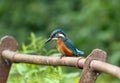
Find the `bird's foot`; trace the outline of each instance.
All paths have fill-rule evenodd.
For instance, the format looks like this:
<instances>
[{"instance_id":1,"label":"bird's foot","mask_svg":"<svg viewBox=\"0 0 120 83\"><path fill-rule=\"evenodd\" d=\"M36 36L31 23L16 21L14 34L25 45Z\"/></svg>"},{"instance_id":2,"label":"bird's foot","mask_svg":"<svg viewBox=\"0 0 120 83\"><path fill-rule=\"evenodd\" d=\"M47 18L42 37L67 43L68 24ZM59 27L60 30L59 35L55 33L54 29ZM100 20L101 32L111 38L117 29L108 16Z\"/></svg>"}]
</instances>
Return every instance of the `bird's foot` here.
<instances>
[{"instance_id":1,"label":"bird's foot","mask_svg":"<svg viewBox=\"0 0 120 83\"><path fill-rule=\"evenodd\" d=\"M64 58L63 54L61 57L60 55L60 59L62 59L63 56Z\"/></svg>"}]
</instances>

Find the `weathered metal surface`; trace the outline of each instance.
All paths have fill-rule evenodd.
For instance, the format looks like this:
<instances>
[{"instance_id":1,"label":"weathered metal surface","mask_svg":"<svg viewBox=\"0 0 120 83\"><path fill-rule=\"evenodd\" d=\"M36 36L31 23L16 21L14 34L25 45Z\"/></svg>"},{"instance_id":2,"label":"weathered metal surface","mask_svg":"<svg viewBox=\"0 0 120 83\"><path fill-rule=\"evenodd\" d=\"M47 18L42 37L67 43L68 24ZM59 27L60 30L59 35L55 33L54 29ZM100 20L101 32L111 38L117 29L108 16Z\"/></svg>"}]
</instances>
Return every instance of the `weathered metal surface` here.
<instances>
[{"instance_id":1,"label":"weathered metal surface","mask_svg":"<svg viewBox=\"0 0 120 83\"><path fill-rule=\"evenodd\" d=\"M94 49L96 50L93 50L91 54L87 57L85 62L83 66L83 69L81 77L79 81L79 83L95 83L96 80L100 73L100 72L93 69L90 65L92 60L94 60L105 61L107 56L106 57L106 53L103 51L98 49Z\"/></svg>"},{"instance_id":2,"label":"weathered metal surface","mask_svg":"<svg viewBox=\"0 0 120 83\"><path fill-rule=\"evenodd\" d=\"M2 52L7 49L7 50L16 51L17 46L17 42L14 38L9 36L7 36L3 37L0 41L0 83L6 83L9 73L9 72L12 64L13 63L8 60L3 58L2 56Z\"/></svg>"}]
</instances>

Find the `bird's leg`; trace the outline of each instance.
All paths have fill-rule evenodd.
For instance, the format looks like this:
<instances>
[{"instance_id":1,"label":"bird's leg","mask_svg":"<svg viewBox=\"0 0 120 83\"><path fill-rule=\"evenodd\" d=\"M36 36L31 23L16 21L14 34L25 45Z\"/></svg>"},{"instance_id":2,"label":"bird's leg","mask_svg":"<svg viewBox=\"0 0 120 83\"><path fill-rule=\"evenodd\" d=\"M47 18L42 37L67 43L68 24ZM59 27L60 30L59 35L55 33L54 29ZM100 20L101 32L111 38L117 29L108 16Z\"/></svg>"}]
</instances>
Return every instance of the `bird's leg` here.
<instances>
[{"instance_id":1,"label":"bird's leg","mask_svg":"<svg viewBox=\"0 0 120 83\"><path fill-rule=\"evenodd\" d=\"M64 58L64 55L63 55L59 57L61 58L60 59L62 59L63 56Z\"/></svg>"}]
</instances>

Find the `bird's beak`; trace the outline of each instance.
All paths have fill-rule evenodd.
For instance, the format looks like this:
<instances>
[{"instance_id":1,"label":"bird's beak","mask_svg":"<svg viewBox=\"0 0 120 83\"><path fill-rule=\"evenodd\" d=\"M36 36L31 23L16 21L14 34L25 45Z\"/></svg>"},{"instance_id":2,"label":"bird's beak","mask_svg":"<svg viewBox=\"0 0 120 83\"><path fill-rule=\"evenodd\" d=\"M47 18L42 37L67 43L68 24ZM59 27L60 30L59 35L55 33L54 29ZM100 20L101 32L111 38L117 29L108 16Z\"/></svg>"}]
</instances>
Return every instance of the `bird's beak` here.
<instances>
[{"instance_id":1,"label":"bird's beak","mask_svg":"<svg viewBox=\"0 0 120 83\"><path fill-rule=\"evenodd\" d=\"M48 38L48 39L45 43L45 44L52 40L52 38Z\"/></svg>"}]
</instances>

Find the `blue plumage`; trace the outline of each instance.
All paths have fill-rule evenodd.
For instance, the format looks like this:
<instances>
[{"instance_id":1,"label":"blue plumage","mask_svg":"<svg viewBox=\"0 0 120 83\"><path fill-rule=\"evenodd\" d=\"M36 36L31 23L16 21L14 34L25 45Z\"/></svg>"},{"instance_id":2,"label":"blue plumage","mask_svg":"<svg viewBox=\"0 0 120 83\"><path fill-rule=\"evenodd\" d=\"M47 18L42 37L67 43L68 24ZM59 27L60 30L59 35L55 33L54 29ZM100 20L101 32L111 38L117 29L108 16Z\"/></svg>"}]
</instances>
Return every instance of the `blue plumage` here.
<instances>
[{"instance_id":1,"label":"blue plumage","mask_svg":"<svg viewBox=\"0 0 120 83\"><path fill-rule=\"evenodd\" d=\"M85 52L78 50L76 47L77 55L83 55L84 53Z\"/></svg>"},{"instance_id":2,"label":"blue plumage","mask_svg":"<svg viewBox=\"0 0 120 83\"><path fill-rule=\"evenodd\" d=\"M74 55L80 55L84 54L84 52L79 50L76 48L74 46L71 41L66 38L62 38L63 42L65 43L66 47L72 51Z\"/></svg>"},{"instance_id":3,"label":"blue plumage","mask_svg":"<svg viewBox=\"0 0 120 83\"><path fill-rule=\"evenodd\" d=\"M50 37L54 37L55 35L59 33L60 34L64 34L62 35L66 36L65 32L60 29L58 29L54 30L51 34Z\"/></svg>"}]
</instances>

